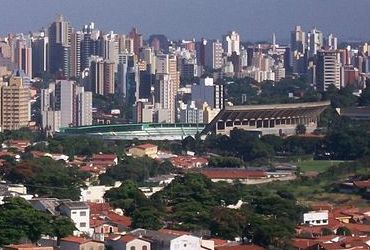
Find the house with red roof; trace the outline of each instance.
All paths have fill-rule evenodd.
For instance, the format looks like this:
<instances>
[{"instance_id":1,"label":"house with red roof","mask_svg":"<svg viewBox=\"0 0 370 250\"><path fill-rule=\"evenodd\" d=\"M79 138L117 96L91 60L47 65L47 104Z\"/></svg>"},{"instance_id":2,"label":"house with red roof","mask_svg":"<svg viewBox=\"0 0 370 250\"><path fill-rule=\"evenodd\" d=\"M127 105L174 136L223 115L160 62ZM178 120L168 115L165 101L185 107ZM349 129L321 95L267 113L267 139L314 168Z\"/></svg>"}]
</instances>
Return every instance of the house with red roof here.
<instances>
[{"instance_id":1,"label":"house with red roof","mask_svg":"<svg viewBox=\"0 0 370 250\"><path fill-rule=\"evenodd\" d=\"M255 180L263 180L268 179L268 176L266 172L262 171L251 170L240 168L208 168L202 170L201 173L202 174L213 181L213 182L224 181L231 183L235 181L239 181L247 184L254 181Z\"/></svg>"},{"instance_id":2,"label":"house with red roof","mask_svg":"<svg viewBox=\"0 0 370 250\"><path fill-rule=\"evenodd\" d=\"M157 145L146 143L148 144L143 144L134 146L130 148L129 147L128 153L134 157L142 157L146 156L152 158L156 158L157 156L158 151L158 147Z\"/></svg>"},{"instance_id":3,"label":"house with red roof","mask_svg":"<svg viewBox=\"0 0 370 250\"><path fill-rule=\"evenodd\" d=\"M84 250L88 249L89 250L104 250L105 246L103 242L98 241L74 236L67 236L69 237L62 238L60 241L60 245L59 249L62 250Z\"/></svg>"},{"instance_id":4,"label":"house with red roof","mask_svg":"<svg viewBox=\"0 0 370 250\"><path fill-rule=\"evenodd\" d=\"M105 242L107 246L111 247L112 250L129 250L133 249L140 250L150 250L151 248L151 244L149 240L142 238L144 237L139 237L129 234L125 235L112 236L112 237L106 239Z\"/></svg>"}]
</instances>

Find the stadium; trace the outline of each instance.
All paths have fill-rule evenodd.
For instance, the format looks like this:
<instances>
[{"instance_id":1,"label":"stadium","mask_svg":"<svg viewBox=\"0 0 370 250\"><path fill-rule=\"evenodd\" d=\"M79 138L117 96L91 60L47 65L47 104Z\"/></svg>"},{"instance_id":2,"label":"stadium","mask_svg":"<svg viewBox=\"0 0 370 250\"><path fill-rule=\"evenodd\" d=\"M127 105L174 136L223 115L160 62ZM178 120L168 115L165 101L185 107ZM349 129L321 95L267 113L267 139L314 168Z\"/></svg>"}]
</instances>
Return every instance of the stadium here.
<instances>
[{"instance_id":1,"label":"stadium","mask_svg":"<svg viewBox=\"0 0 370 250\"><path fill-rule=\"evenodd\" d=\"M310 103L278 104L274 105L257 105L227 106L208 124L188 124L184 123L168 124L164 123L136 124L100 125L66 128L61 129L61 135L77 135L86 134L91 136L100 137L107 140L131 140L135 139L142 140L181 140L189 136L193 137L198 133L205 135L212 133L230 135L230 131L236 128L258 132L262 134L289 135L295 134L296 125L301 124L306 125L306 131L311 132L316 129L319 116L330 104L330 102L312 102Z\"/></svg>"}]
</instances>

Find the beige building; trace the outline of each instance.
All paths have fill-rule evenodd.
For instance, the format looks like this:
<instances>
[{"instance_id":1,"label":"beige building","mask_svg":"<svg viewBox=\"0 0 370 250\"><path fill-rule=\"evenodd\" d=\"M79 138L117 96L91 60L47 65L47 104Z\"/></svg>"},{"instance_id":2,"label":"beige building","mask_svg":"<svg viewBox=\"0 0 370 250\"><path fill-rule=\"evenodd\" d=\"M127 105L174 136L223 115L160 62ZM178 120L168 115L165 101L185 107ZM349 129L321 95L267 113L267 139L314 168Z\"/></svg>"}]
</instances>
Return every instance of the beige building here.
<instances>
[{"instance_id":1,"label":"beige building","mask_svg":"<svg viewBox=\"0 0 370 250\"><path fill-rule=\"evenodd\" d=\"M67 236L69 237L63 238L60 241L60 250L104 250L105 248L104 243L102 242L92 240L79 237L71 236Z\"/></svg>"},{"instance_id":2,"label":"beige building","mask_svg":"<svg viewBox=\"0 0 370 250\"><path fill-rule=\"evenodd\" d=\"M29 88L23 85L23 81L21 77L13 76L12 75L7 86L3 85L1 88L1 118L2 130L15 130L19 129L23 127L27 127L30 120L30 99L31 93Z\"/></svg>"},{"instance_id":3,"label":"beige building","mask_svg":"<svg viewBox=\"0 0 370 250\"><path fill-rule=\"evenodd\" d=\"M141 144L143 145L138 145L130 148L129 150L129 154L130 154L134 157L142 157L147 156L151 158L156 158L158 150L158 146L151 144Z\"/></svg>"}]
</instances>

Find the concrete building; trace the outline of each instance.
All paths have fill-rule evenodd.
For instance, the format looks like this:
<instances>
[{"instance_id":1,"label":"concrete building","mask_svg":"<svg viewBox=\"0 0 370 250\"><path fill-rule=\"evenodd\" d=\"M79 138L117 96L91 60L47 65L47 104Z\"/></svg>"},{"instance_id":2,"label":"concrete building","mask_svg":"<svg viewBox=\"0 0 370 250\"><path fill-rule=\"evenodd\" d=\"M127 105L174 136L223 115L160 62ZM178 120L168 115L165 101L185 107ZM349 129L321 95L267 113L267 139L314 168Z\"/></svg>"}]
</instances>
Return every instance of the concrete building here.
<instances>
[{"instance_id":1,"label":"concrete building","mask_svg":"<svg viewBox=\"0 0 370 250\"><path fill-rule=\"evenodd\" d=\"M224 106L224 86L215 84L214 85L213 78L206 77L208 78L204 78L200 79L200 84L198 85L192 85L191 90L192 101L194 101L197 103L203 104L205 102L212 108L222 109Z\"/></svg>"},{"instance_id":2,"label":"concrete building","mask_svg":"<svg viewBox=\"0 0 370 250\"><path fill-rule=\"evenodd\" d=\"M81 42L83 39L83 33L80 31L75 32L71 33L71 38L70 57L70 76L73 77L79 77L81 72Z\"/></svg>"},{"instance_id":3,"label":"concrete building","mask_svg":"<svg viewBox=\"0 0 370 250\"><path fill-rule=\"evenodd\" d=\"M305 125L308 133L314 131L317 127L318 116L329 106L330 102L312 102L310 103L284 104L268 105L254 105L226 106L206 127L202 133L205 134L212 132L218 134L230 135L230 132L235 128L258 132L262 134L289 135L295 134L296 125L301 124Z\"/></svg>"},{"instance_id":4,"label":"concrete building","mask_svg":"<svg viewBox=\"0 0 370 250\"><path fill-rule=\"evenodd\" d=\"M151 144L143 144L135 146L134 146L129 149L128 153L135 157L142 157L146 156L152 158L156 158L158 150L158 146Z\"/></svg>"},{"instance_id":5,"label":"concrete building","mask_svg":"<svg viewBox=\"0 0 370 250\"><path fill-rule=\"evenodd\" d=\"M75 226L78 231L76 234L83 233L81 232L89 233L90 229L90 209L88 205L84 202L68 201L64 201L59 205L58 209L60 213L68 217L74 222Z\"/></svg>"},{"instance_id":6,"label":"concrete building","mask_svg":"<svg viewBox=\"0 0 370 250\"><path fill-rule=\"evenodd\" d=\"M29 87L23 85L23 81L22 77L17 76L13 75L10 79L8 85L3 85L1 88L1 124L2 130L15 130L19 129L23 127L27 127L30 120L31 120L30 113L30 96L31 96Z\"/></svg>"},{"instance_id":7,"label":"concrete building","mask_svg":"<svg viewBox=\"0 0 370 250\"><path fill-rule=\"evenodd\" d=\"M316 85L318 90L322 91L326 91L329 86L332 85L339 89L341 86L342 77L340 60L339 53L334 50L319 50L317 53L316 76Z\"/></svg>"},{"instance_id":8,"label":"concrete building","mask_svg":"<svg viewBox=\"0 0 370 250\"><path fill-rule=\"evenodd\" d=\"M231 56L234 51L236 53L236 55L240 55L240 36L237 32L233 31L224 37L223 44L224 52L225 52L227 56Z\"/></svg>"},{"instance_id":9,"label":"concrete building","mask_svg":"<svg viewBox=\"0 0 370 250\"><path fill-rule=\"evenodd\" d=\"M89 82L89 90L94 93L101 95L115 94L115 79L114 75L115 63L109 60L105 60L101 57L92 57L90 63Z\"/></svg>"},{"instance_id":10,"label":"concrete building","mask_svg":"<svg viewBox=\"0 0 370 250\"><path fill-rule=\"evenodd\" d=\"M324 45L324 40L323 33L317 29L315 28L308 33L308 56L311 57L315 56L316 55L318 51L322 49Z\"/></svg>"},{"instance_id":11,"label":"concrete building","mask_svg":"<svg viewBox=\"0 0 370 250\"><path fill-rule=\"evenodd\" d=\"M222 68L223 64L222 55L223 54L222 43L217 40L215 41L208 41L205 47L205 66L211 69L218 69Z\"/></svg>"},{"instance_id":12,"label":"concrete building","mask_svg":"<svg viewBox=\"0 0 370 250\"><path fill-rule=\"evenodd\" d=\"M48 36L46 36L45 32L39 32L41 33L36 36L32 37L32 70L33 76L41 77L43 73L48 71L48 46L49 40Z\"/></svg>"},{"instance_id":13,"label":"concrete building","mask_svg":"<svg viewBox=\"0 0 370 250\"><path fill-rule=\"evenodd\" d=\"M308 224L314 226L321 226L328 225L329 223L329 212L326 210L322 211L310 211L306 213L303 214L303 222L304 224Z\"/></svg>"},{"instance_id":14,"label":"concrete building","mask_svg":"<svg viewBox=\"0 0 370 250\"><path fill-rule=\"evenodd\" d=\"M149 250L151 249L151 245L149 241L145 240L141 237L134 236L130 234L126 234L126 235L117 236L112 238L107 239L106 244L107 246L111 247L112 250Z\"/></svg>"},{"instance_id":15,"label":"concrete building","mask_svg":"<svg viewBox=\"0 0 370 250\"><path fill-rule=\"evenodd\" d=\"M29 78L33 78L32 69L32 50L31 41L23 38L19 39L17 39L15 44L14 59L15 64L17 69L22 70Z\"/></svg>"},{"instance_id":16,"label":"concrete building","mask_svg":"<svg viewBox=\"0 0 370 250\"><path fill-rule=\"evenodd\" d=\"M58 131L62 127L77 126L92 125L92 93L84 90L84 87L77 85L74 81L61 80L54 83L50 83L48 89L41 89L41 104L42 126L43 128L52 132Z\"/></svg>"},{"instance_id":17,"label":"concrete building","mask_svg":"<svg viewBox=\"0 0 370 250\"><path fill-rule=\"evenodd\" d=\"M62 250L104 250L105 248L104 243L99 241L96 241L79 237L71 236L70 236L60 239L60 245L59 249Z\"/></svg>"},{"instance_id":18,"label":"concrete building","mask_svg":"<svg viewBox=\"0 0 370 250\"><path fill-rule=\"evenodd\" d=\"M51 25L48 30L49 42L49 50L48 54L49 58L48 62L49 64L49 73L54 74L61 71L65 77L69 77L70 69L70 54L71 38L72 28L70 24L64 17L60 15L56 19Z\"/></svg>"},{"instance_id":19,"label":"concrete building","mask_svg":"<svg viewBox=\"0 0 370 250\"><path fill-rule=\"evenodd\" d=\"M176 93L173 92L174 90L173 86L171 85L170 76L169 74L157 74L156 76L155 91L155 101L157 104L158 108L158 112L159 112L164 114L157 115L159 116L158 121L163 122L170 123L174 123L175 121L175 97Z\"/></svg>"}]
</instances>

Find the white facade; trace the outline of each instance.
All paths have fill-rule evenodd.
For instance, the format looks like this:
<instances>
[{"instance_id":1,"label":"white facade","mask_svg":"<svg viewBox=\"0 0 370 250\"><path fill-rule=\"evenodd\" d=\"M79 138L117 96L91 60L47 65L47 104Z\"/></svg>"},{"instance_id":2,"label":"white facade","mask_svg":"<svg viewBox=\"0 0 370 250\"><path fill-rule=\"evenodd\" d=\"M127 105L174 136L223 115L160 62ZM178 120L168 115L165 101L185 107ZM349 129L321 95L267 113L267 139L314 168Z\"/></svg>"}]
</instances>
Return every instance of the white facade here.
<instances>
[{"instance_id":1,"label":"white facade","mask_svg":"<svg viewBox=\"0 0 370 250\"><path fill-rule=\"evenodd\" d=\"M240 36L237 32L233 31L224 37L224 49L227 56L232 56L230 55L234 52L238 55L240 55Z\"/></svg>"},{"instance_id":2,"label":"white facade","mask_svg":"<svg viewBox=\"0 0 370 250\"><path fill-rule=\"evenodd\" d=\"M62 203L59 208L59 211L64 215L68 217L74 222L75 226L78 231L74 232L75 235L78 235L83 232L88 233L90 232L90 208L85 203L81 202L65 202L67 203Z\"/></svg>"},{"instance_id":3,"label":"white facade","mask_svg":"<svg viewBox=\"0 0 370 250\"><path fill-rule=\"evenodd\" d=\"M328 211L324 210L326 211L311 211L307 213L303 214L303 223L311 225L320 226L324 225L328 225Z\"/></svg>"},{"instance_id":4,"label":"white facade","mask_svg":"<svg viewBox=\"0 0 370 250\"><path fill-rule=\"evenodd\" d=\"M78 85L72 81L61 80L56 83L50 83L48 89L41 89L41 103L42 125L43 128L53 132L58 131L62 127L91 125L92 123L92 93L84 90L84 87Z\"/></svg>"},{"instance_id":5,"label":"white facade","mask_svg":"<svg viewBox=\"0 0 370 250\"><path fill-rule=\"evenodd\" d=\"M199 238L194 236L188 235L184 235L171 240L170 246L170 250L201 250L202 248L202 244L201 246L202 240Z\"/></svg>"},{"instance_id":6,"label":"white facade","mask_svg":"<svg viewBox=\"0 0 370 250\"><path fill-rule=\"evenodd\" d=\"M104 195L106 192L112 188L113 188L113 186L106 186L100 185L98 186L89 186L86 188L81 188L81 194L80 201L86 202L103 203L105 202ZM118 187L121 183L119 181L114 187Z\"/></svg>"}]
</instances>

